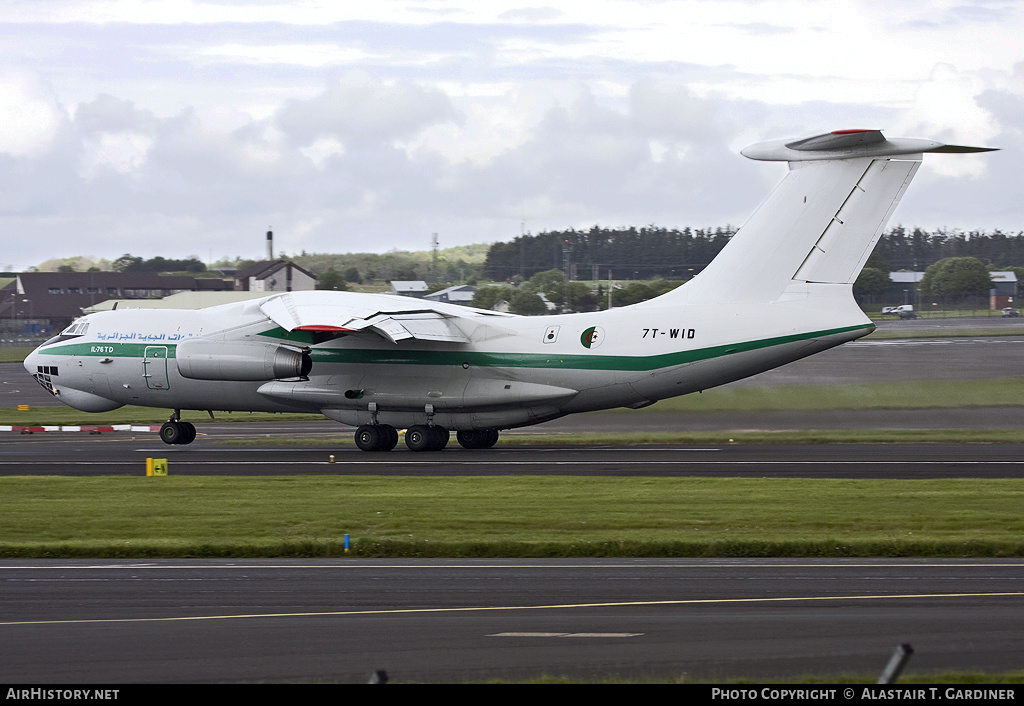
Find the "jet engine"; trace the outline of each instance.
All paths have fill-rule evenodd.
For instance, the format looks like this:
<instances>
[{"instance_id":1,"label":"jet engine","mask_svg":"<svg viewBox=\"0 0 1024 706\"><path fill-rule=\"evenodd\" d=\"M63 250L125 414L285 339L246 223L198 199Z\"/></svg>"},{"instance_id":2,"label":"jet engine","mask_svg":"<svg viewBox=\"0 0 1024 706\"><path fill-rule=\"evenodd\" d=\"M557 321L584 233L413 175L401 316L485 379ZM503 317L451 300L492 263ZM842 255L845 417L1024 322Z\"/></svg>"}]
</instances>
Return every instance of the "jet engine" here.
<instances>
[{"instance_id":1,"label":"jet engine","mask_svg":"<svg viewBox=\"0 0 1024 706\"><path fill-rule=\"evenodd\" d=\"M306 377L311 370L312 362L308 352L284 346L254 342L228 342L204 340L186 340L178 345L175 354L178 371L184 378L204 380L241 381L265 381Z\"/></svg>"}]
</instances>

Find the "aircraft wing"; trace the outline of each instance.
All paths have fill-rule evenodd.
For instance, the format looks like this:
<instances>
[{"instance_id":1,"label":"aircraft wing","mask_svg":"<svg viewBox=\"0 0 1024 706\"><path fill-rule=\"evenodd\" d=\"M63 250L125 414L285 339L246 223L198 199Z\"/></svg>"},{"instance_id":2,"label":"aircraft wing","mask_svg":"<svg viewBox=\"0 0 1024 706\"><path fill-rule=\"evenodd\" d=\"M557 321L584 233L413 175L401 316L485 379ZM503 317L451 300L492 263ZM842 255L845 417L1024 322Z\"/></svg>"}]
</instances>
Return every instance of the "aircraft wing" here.
<instances>
[{"instance_id":1,"label":"aircraft wing","mask_svg":"<svg viewBox=\"0 0 1024 706\"><path fill-rule=\"evenodd\" d=\"M393 343L408 339L428 341L467 343L470 339L459 325L460 318L468 322L467 317L472 314L502 316L497 313L397 296L323 291L302 291L273 296L259 303L261 311L277 324L288 331L297 330L348 333L366 332L375 334Z\"/></svg>"}]
</instances>

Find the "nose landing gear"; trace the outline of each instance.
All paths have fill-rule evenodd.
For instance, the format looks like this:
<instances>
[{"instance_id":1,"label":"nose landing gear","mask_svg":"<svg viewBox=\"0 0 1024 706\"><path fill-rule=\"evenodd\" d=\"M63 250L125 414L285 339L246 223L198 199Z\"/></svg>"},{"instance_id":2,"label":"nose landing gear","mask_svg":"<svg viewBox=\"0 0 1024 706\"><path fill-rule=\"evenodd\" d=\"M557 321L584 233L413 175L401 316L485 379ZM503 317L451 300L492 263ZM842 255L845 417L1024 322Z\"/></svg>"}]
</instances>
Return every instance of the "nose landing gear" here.
<instances>
[{"instance_id":1,"label":"nose landing gear","mask_svg":"<svg viewBox=\"0 0 1024 706\"><path fill-rule=\"evenodd\" d=\"M160 433L161 440L168 444L175 445L183 445L192 443L196 439L197 431L194 425L188 422L184 422L180 421L180 410L175 410L174 415L166 422L161 426Z\"/></svg>"}]
</instances>

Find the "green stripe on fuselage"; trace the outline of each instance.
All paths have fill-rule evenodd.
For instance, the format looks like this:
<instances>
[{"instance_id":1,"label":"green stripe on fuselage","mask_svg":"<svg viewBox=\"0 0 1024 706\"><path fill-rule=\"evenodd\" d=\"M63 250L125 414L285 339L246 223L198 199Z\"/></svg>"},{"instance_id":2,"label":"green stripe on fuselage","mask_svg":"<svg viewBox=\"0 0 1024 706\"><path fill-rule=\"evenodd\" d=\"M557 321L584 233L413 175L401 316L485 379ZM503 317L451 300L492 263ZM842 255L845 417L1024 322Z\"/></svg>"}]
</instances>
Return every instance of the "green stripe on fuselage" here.
<instances>
[{"instance_id":1,"label":"green stripe on fuselage","mask_svg":"<svg viewBox=\"0 0 1024 706\"><path fill-rule=\"evenodd\" d=\"M579 354L555 355L531 353L518 353L445 350L317 349L310 350L313 362L322 362L356 364L421 365L468 365L482 367L580 369L640 372L654 370L796 342L874 328L873 323L823 331L813 332L647 356L605 356L597 354Z\"/></svg>"},{"instance_id":2,"label":"green stripe on fuselage","mask_svg":"<svg viewBox=\"0 0 1024 706\"><path fill-rule=\"evenodd\" d=\"M594 353L558 355L534 353L486 352L459 349L443 350L364 349L356 348L314 348L309 351L314 362L325 363L397 365L469 365L479 367L578 369L640 372L655 370L740 353L862 330L869 332L874 328L873 323L840 328L646 356L606 356ZM40 353L67 356L142 358L147 348L167 348L167 358L175 358L175 344L115 343L108 344L76 343L65 345L54 345L41 349Z\"/></svg>"},{"instance_id":3,"label":"green stripe on fuselage","mask_svg":"<svg viewBox=\"0 0 1024 706\"><path fill-rule=\"evenodd\" d=\"M37 349L40 354L89 357L143 358L147 349L167 349L167 358L175 358L176 344L158 343L94 343L55 344Z\"/></svg>"}]
</instances>

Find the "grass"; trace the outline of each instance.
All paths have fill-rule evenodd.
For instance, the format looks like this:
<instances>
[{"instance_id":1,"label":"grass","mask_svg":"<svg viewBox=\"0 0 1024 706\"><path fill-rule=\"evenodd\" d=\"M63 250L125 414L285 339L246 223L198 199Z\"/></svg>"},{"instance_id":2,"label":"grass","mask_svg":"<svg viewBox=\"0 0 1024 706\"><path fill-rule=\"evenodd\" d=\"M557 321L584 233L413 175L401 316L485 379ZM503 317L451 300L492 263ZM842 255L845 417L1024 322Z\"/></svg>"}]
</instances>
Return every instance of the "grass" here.
<instances>
[{"instance_id":1,"label":"grass","mask_svg":"<svg viewBox=\"0 0 1024 706\"><path fill-rule=\"evenodd\" d=\"M271 477L177 477L172 464L167 478L138 477L0 477L4 509L0 517L0 557L150 557L341 556L344 534L351 534L354 556L409 557L783 556L1024 556L1024 481L1015 479L902 480L687 478L526 476L504 477L411 477L327 476Z\"/></svg>"},{"instance_id":2,"label":"grass","mask_svg":"<svg viewBox=\"0 0 1024 706\"><path fill-rule=\"evenodd\" d=\"M65 406L32 406L26 411L21 411L15 408L0 408L0 425L90 425L163 423L170 417L171 409L127 406L108 412L98 413L81 412ZM230 421L253 422L266 421L307 421L325 419L321 414L297 413L215 412L215 418L217 422ZM181 419L195 423L209 422L210 418L206 411L182 410Z\"/></svg>"},{"instance_id":3,"label":"grass","mask_svg":"<svg viewBox=\"0 0 1024 706\"><path fill-rule=\"evenodd\" d=\"M0 346L0 363L18 363L23 362L27 355L35 349L35 346Z\"/></svg>"},{"instance_id":4,"label":"grass","mask_svg":"<svg viewBox=\"0 0 1024 706\"><path fill-rule=\"evenodd\" d=\"M963 338L1024 336L1024 329L999 327L999 328L957 329L935 329L919 330L911 329L889 330L877 330L868 336L872 340L916 339L923 338Z\"/></svg>"},{"instance_id":5,"label":"grass","mask_svg":"<svg viewBox=\"0 0 1024 706\"><path fill-rule=\"evenodd\" d=\"M652 412L767 411L901 409L992 407L1019 407L1024 399L1024 377L972 380L968 386L961 380L858 383L835 385L794 385L765 387L727 386L660 401L648 410Z\"/></svg>"}]
</instances>

